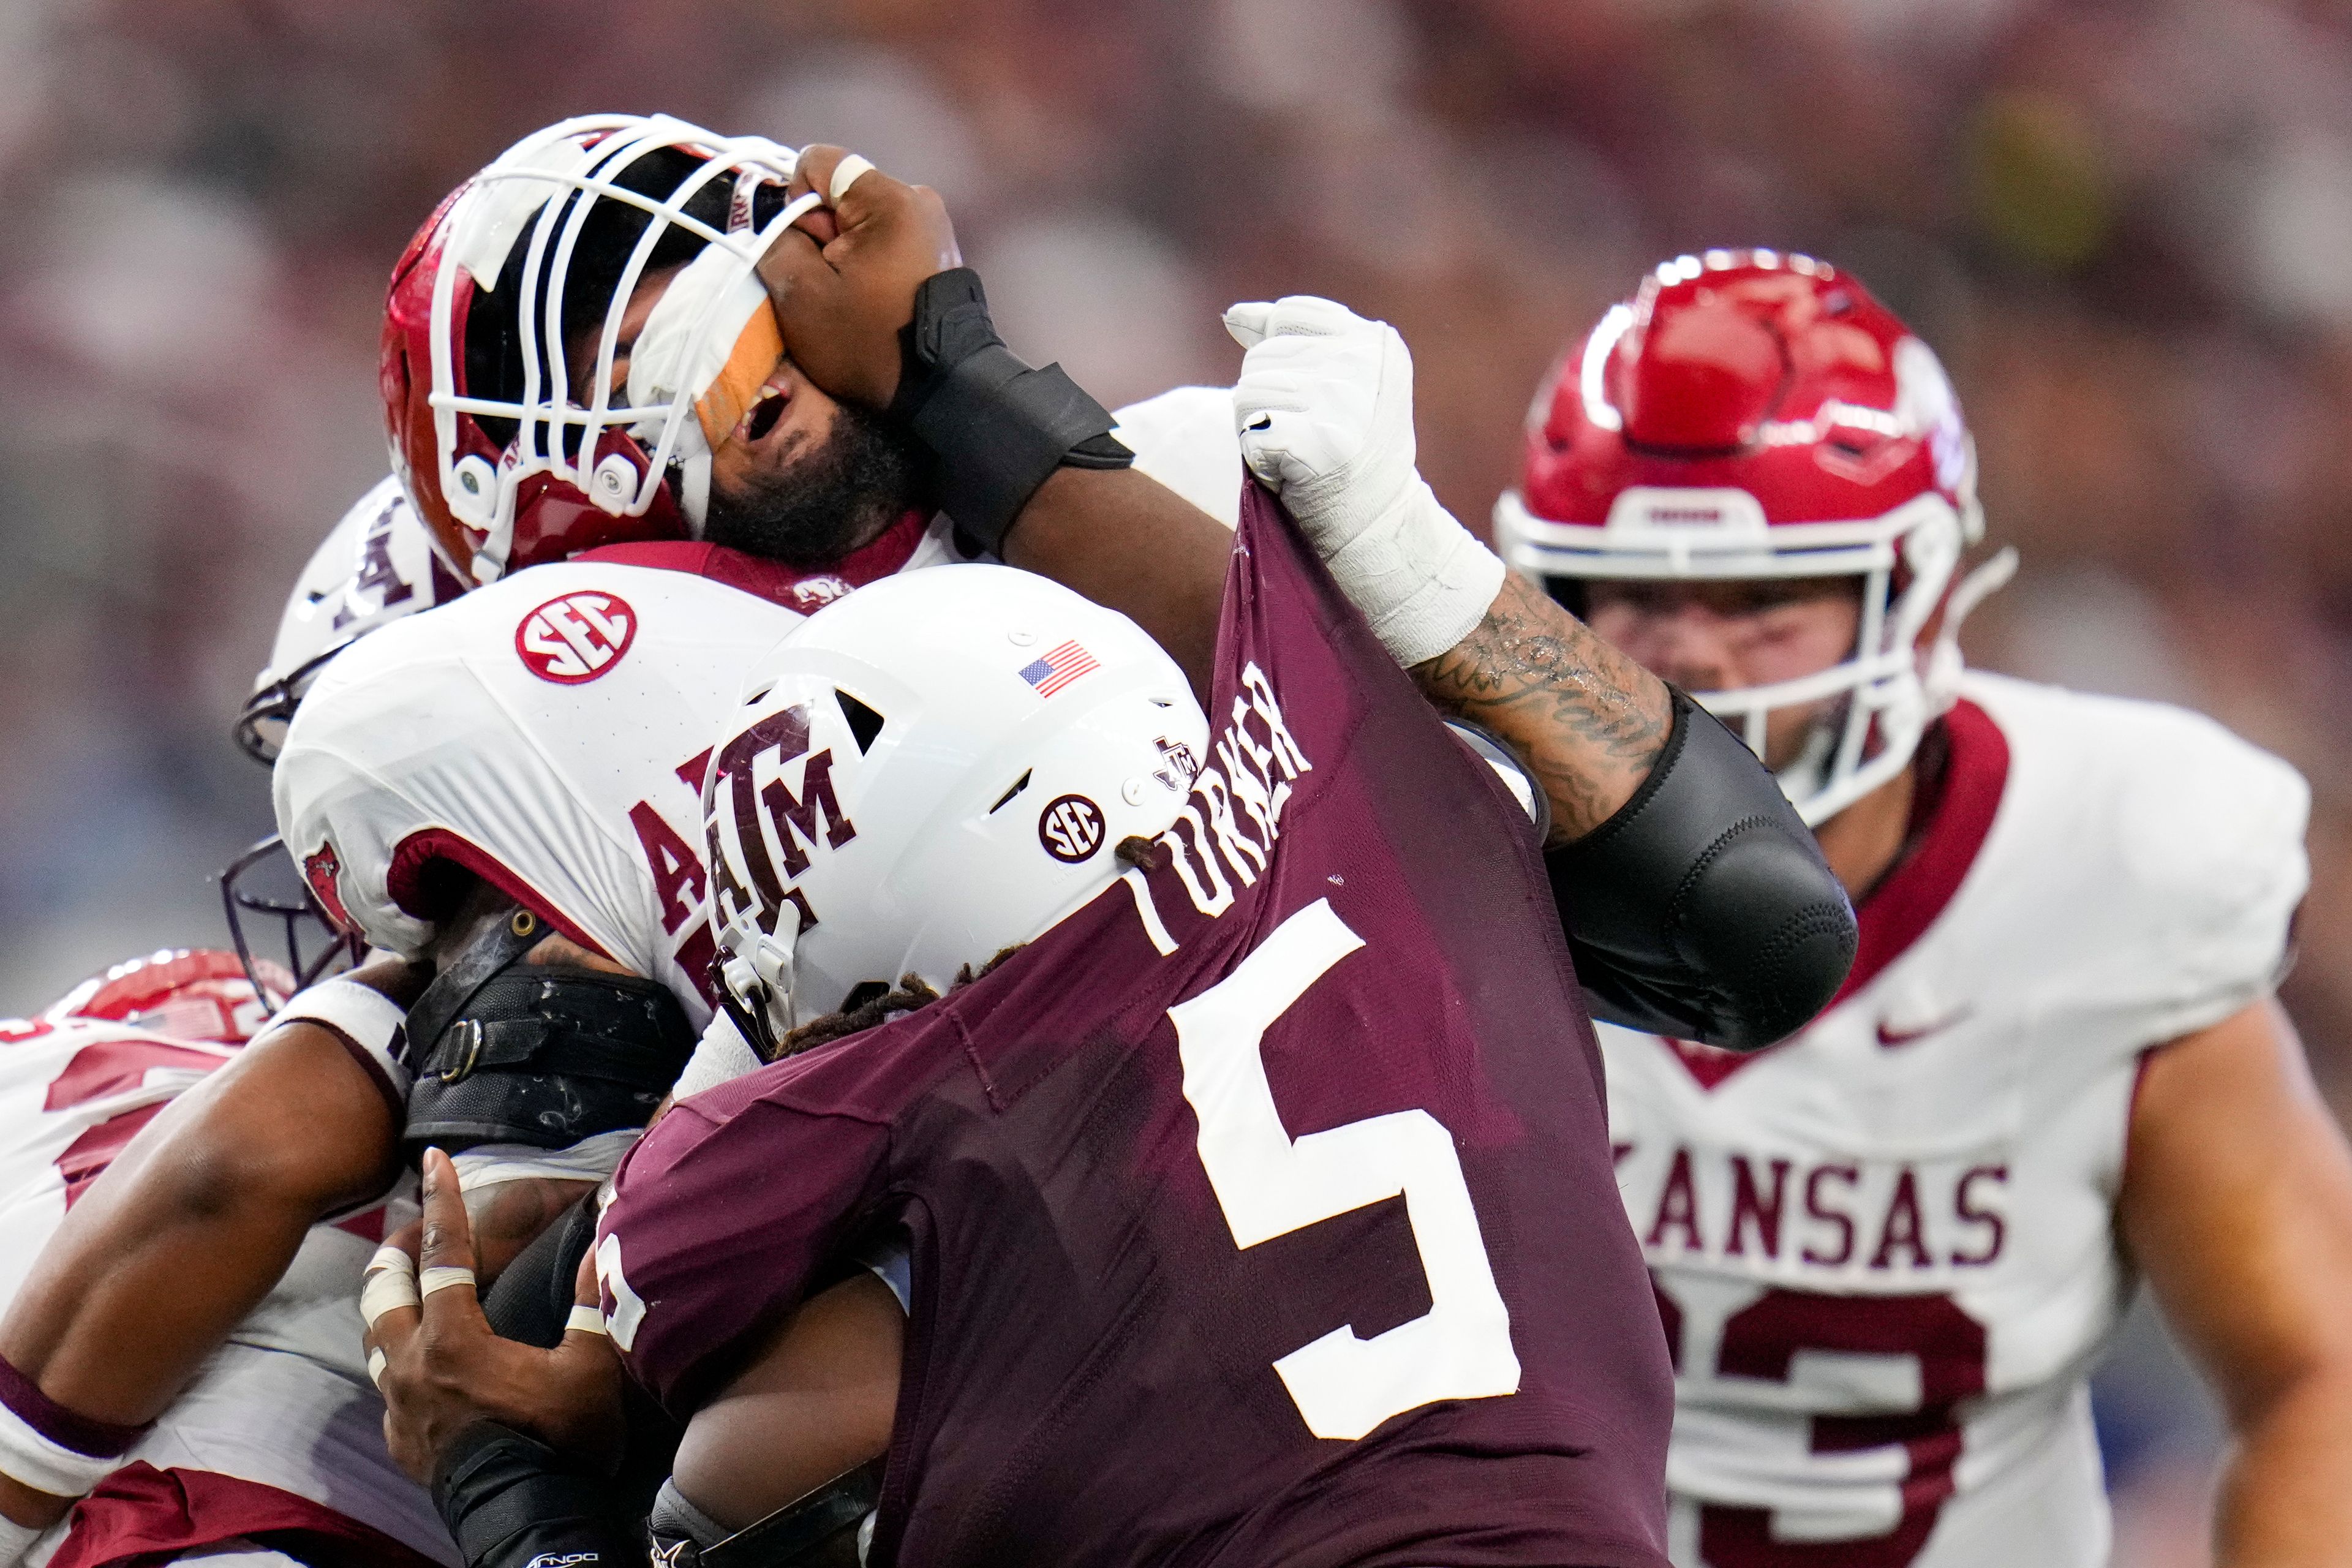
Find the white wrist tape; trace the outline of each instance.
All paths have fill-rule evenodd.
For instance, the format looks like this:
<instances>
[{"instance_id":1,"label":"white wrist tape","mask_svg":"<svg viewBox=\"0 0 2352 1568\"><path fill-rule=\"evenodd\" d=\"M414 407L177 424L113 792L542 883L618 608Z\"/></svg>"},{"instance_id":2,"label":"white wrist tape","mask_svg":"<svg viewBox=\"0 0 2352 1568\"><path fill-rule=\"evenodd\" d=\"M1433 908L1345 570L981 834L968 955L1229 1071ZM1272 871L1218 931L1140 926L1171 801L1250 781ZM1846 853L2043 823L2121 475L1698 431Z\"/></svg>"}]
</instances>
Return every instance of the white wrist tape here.
<instances>
[{"instance_id":1,"label":"white wrist tape","mask_svg":"<svg viewBox=\"0 0 2352 1568\"><path fill-rule=\"evenodd\" d=\"M386 1074L396 1092L406 1093L411 1076L401 1062L402 1032L406 1011L374 989L344 976L311 985L295 995L270 1021L270 1026L296 1020L310 1020L336 1030L355 1044Z\"/></svg>"},{"instance_id":2,"label":"white wrist tape","mask_svg":"<svg viewBox=\"0 0 2352 1568\"><path fill-rule=\"evenodd\" d=\"M365 1271L359 1305L365 1325L370 1329L389 1310L421 1306L415 1262L404 1249L387 1245L379 1248Z\"/></svg>"},{"instance_id":3,"label":"white wrist tape","mask_svg":"<svg viewBox=\"0 0 2352 1568\"><path fill-rule=\"evenodd\" d=\"M124 1463L120 1456L91 1456L64 1446L37 1430L15 1411L0 1404L0 1473L32 1489L58 1497L78 1498L84 1495Z\"/></svg>"},{"instance_id":4,"label":"white wrist tape","mask_svg":"<svg viewBox=\"0 0 2352 1568\"><path fill-rule=\"evenodd\" d=\"M1440 655L1461 642L1479 624L1503 586L1506 569L1502 561L1447 512L1417 473L1397 505L1326 557L1336 583L1366 616L1376 635L1400 664L1410 668Z\"/></svg>"}]
</instances>

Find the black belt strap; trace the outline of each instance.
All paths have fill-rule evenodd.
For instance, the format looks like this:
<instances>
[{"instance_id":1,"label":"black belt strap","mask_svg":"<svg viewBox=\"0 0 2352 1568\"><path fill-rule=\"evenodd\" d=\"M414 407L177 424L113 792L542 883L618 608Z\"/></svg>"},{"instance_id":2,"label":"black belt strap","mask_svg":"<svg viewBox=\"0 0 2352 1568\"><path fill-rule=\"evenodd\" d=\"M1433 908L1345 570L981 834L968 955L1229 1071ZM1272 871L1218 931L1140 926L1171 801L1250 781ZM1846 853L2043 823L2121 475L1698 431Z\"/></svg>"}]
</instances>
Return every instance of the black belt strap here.
<instances>
[{"instance_id":1,"label":"black belt strap","mask_svg":"<svg viewBox=\"0 0 2352 1568\"><path fill-rule=\"evenodd\" d=\"M667 1089L675 1078L675 1064L667 1058L652 1057L641 1042L622 1042L551 1026L537 1017L478 1024L478 1046L448 1073L450 1082L480 1068L522 1068L541 1060L557 1065L565 1076Z\"/></svg>"},{"instance_id":2,"label":"black belt strap","mask_svg":"<svg viewBox=\"0 0 2352 1568\"><path fill-rule=\"evenodd\" d=\"M530 911L518 909L493 924L455 958L445 964L407 1015L406 1032L412 1070L420 1069L442 1035L484 985L549 935L549 928Z\"/></svg>"}]
</instances>

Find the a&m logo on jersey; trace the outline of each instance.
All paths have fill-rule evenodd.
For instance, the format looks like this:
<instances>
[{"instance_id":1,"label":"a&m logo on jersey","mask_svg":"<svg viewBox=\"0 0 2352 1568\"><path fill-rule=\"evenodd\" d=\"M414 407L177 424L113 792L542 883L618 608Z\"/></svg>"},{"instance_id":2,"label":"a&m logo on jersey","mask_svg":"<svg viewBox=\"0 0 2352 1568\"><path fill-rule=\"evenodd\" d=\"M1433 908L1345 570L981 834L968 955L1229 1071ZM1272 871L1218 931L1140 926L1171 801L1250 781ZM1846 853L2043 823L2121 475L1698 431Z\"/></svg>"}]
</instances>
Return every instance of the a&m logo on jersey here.
<instances>
[{"instance_id":1,"label":"a&m logo on jersey","mask_svg":"<svg viewBox=\"0 0 2352 1568\"><path fill-rule=\"evenodd\" d=\"M1099 668L1098 661L1074 639L1066 641L1016 672L1036 689L1041 697L1050 698L1080 677Z\"/></svg>"},{"instance_id":2,"label":"a&m logo on jersey","mask_svg":"<svg viewBox=\"0 0 2352 1568\"><path fill-rule=\"evenodd\" d=\"M545 602L526 616L517 628L515 642L518 656L533 675L550 682L571 685L592 681L614 668L632 644L638 622L635 611L618 595L596 591L577 591Z\"/></svg>"},{"instance_id":3,"label":"a&m logo on jersey","mask_svg":"<svg viewBox=\"0 0 2352 1568\"><path fill-rule=\"evenodd\" d=\"M1099 807L1087 796L1073 794L1057 797L1044 809L1038 823L1038 837L1042 847L1055 860L1067 864L1079 864L1090 858L1102 844L1106 826Z\"/></svg>"}]
</instances>

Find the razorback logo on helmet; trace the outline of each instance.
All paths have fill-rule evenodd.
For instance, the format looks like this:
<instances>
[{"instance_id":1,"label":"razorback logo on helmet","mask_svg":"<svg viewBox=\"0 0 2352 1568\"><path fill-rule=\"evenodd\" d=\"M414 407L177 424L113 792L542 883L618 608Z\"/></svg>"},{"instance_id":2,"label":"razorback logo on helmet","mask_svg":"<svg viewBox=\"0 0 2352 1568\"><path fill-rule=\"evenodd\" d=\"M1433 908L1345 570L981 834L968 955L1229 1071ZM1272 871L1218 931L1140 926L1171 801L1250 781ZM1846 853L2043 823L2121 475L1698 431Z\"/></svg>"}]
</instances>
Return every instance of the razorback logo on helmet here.
<instances>
[{"instance_id":1,"label":"razorback logo on helmet","mask_svg":"<svg viewBox=\"0 0 2352 1568\"><path fill-rule=\"evenodd\" d=\"M358 929L348 912L340 893L338 882L341 868L339 856L330 839L302 859L302 875L321 910L339 931L351 931Z\"/></svg>"},{"instance_id":2,"label":"razorback logo on helmet","mask_svg":"<svg viewBox=\"0 0 2352 1568\"><path fill-rule=\"evenodd\" d=\"M518 626L515 641L517 654L534 676L550 682L571 685L594 680L615 667L634 642L638 616L627 603L614 594L578 590L548 601L534 608Z\"/></svg>"},{"instance_id":3,"label":"razorback logo on helmet","mask_svg":"<svg viewBox=\"0 0 2352 1568\"><path fill-rule=\"evenodd\" d=\"M1066 864L1079 864L1090 858L1101 845L1104 835L1104 818L1097 804L1084 795L1073 794L1060 796L1049 804L1040 816L1037 831L1040 844L1050 856Z\"/></svg>"},{"instance_id":4,"label":"razorback logo on helmet","mask_svg":"<svg viewBox=\"0 0 2352 1568\"><path fill-rule=\"evenodd\" d=\"M840 576L830 574L819 574L803 578L793 585L790 592L794 606L806 614L812 614L851 591L852 584Z\"/></svg>"},{"instance_id":5,"label":"razorback logo on helmet","mask_svg":"<svg viewBox=\"0 0 2352 1568\"><path fill-rule=\"evenodd\" d=\"M789 884L808 869L814 852L841 847L856 837L856 828L842 809L833 781L834 754L830 747L809 752L811 708L804 702L783 710L754 723L717 752L709 784L714 812L722 795L732 827L732 852L717 859L719 887L738 909L754 904L735 874L738 863L750 879L762 929L772 931L776 913L787 901L797 907L803 930L817 922L805 897ZM785 777L790 763L805 755L797 790Z\"/></svg>"}]
</instances>

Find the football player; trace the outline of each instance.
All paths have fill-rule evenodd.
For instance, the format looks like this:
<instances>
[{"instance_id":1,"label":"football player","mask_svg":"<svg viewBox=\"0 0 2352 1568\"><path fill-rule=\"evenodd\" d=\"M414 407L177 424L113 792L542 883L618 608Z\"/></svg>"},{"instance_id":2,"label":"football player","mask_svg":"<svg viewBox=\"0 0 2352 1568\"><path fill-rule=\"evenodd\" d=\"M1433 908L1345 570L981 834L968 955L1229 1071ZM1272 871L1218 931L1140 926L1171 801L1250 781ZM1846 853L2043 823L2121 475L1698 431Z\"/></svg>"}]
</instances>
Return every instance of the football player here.
<instances>
[{"instance_id":1,"label":"football player","mask_svg":"<svg viewBox=\"0 0 2352 1568\"><path fill-rule=\"evenodd\" d=\"M805 610L872 576L952 553L916 497L904 438L873 433L781 363L763 291L751 274L756 223L781 223L790 154L762 141L732 142L668 120L601 116L529 137L442 205L403 258L388 303L383 390L405 496L373 492L336 531L292 598L270 669L239 728L263 753L327 660L362 633L504 573L600 544L778 616L732 653L746 658ZM4 1403L54 1444L153 1419L280 1274L317 1220L387 1191L407 1110L403 1017L428 975L392 962L306 988L215 1090L161 1119L147 1139L158 1148L110 1183L110 1202L74 1214L0 1326ZM639 974L676 980L688 1026L699 1003L667 941L699 931L695 784L675 775L681 757L651 759L646 780L595 780L620 795L592 831L645 858L622 871L653 935L630 952ZM512 1251L617 1159L619 1139L590 1138L584 1150L486 1143L468 1157L488 1222ZM528 634L553 688L604 668L635 626L551 592ZM0 1563L72 1500L54 1485L66 1472L0 1447ZM418 872L443 916L491 925L509 915L457 852ZM573 944L547 906L534 963L614 965L593 947ZM346 877L331 845L299 854L320 909L339 911ZM682 536L697 516L763 550L765 557ZM477 501L465 485L482 449L500 457L500 475ZM718 637L750 624L740 614L711 623ZM667 1079L635 1105L638 1121Z\"/></svg>"},{"instance_id":2,"label":"football player","mask_svg":"<svg viewBox=\"0 0 2352 1568\"><path fill-rule=\"evenodd\" d=\"M2305 884L2305 785L2288 765L2183 710L1961 671L1955 634L2007 561L1959 574L1980 527L1969 433L1937 356L1849 275L1811 258L1756 249L1668 260L1569 350L1534 403L1522 482L1495 513L1504 553L1618 646L1740 727L1803 814L1860 911L1861 952L1834 1004L1788 1042L1738 1058L1658 1032L1601 1028L1623 1203L1648 1257L1677 1371L1670 1536L1675 1562L1716 1568L2104 1563L2110 1532L2085 1381L2143 1277L2220 1395L2236 1437L2218 1513L2224 1563L2342 1563L2352 1510L2352 1165L2273 995Z\"/></svg>"},{"instance_id":3,"label":"football player","mask_svg":"<svg viewBox=\"0 0 2352 1568\"><path fill-rule=\"evenodd\" d=\"M42 1544L48 1562L84 1568L136 1558L150 1563L233 1552L247 1563L362 1560L392 1566L454 1562L454 1551L425 1492L400 1474L383 1447L379 1404L362 1379L351 1282L383 1233L415 1206L373 1205L310 1228L281 1281L243 1319L154 1426L140 1434L84 1423L82 1447L120 1449L92 1462L16 1430L10 1451L37 1448L51 1468L52 1490L80 1489L103 1471L73 1516ZM117 964L34 1018L0 1022L0 1303L12 1297L68 1211L108 1203L116 1187L93 1185L114 1161L152 1157L133 1136L169 1103L223 1068L263 1026L269 1010L233 953L179 950Z\"/></svg>"},{"instance_id":4,"label":"football player","mask_svg":"<svg viewBox=\"0 0 2352 1568\"><path fill-rule=\"evenodd\" d=\"M1702 820L1673 779L1688 758L1766 838L1786 805L1714 763L1736 744L1524 592L1429 497L1412 468L1409 362L1386 328L1363 355L1336 306L1297 300L1235 314L1263 366L1244 444L1302 515L1331 576L1259 494L1234 545L1107 475L1059 469L976 535L1169 626L1171 649L1198 649L1196 563L1233 563L1207 687L1217 740L1177 808L1162 738L1095 721L1093 704L1150 691L1133 628L1088 622L1080 602L950 571L894 580L828 610L756 667L710 763L711 872L730 999L774 1067L679 1103L625 1169L595 1250L604 1329L688 1428L677 1478L686 1546L763 1559L854 1521L839 1482L793 1465L820 1398L792 1372L796 1332L869 1247L903 1229L911 1257L908 1364L873 1549L882 1561L1042 1561L1657 1562L1660 1364L1607 1188L1592 1057L1560 1046L1583 1027L1562 946L1514 932L1512 911L1543 903L1542 836L1433 719L1397 666L1527 748L1563 840ZM968 391L1005 382L961 366L994 344L970 279L939 272L919 195L814 148L803 166L832 185L839 240L780 265L786 337L812 374L877 407L912 406L937 447L1007 414ZM395 1425L421 1434L456 1531L476 1563L621 1550L577 1485L538 1487L530 1440L478 1418L533 1426L530 1356L498 1356L474 1309L461 1215L445 1206L424 1247L425 1296L378 1316ZM1176 823L1117 858L1110 801L1176 810ZM1780 935L1843 963L1843 930L1794 919ZM1275 1084L1323 1131L1291 1142ZM949 998L864 1033L879 1014L945 989ZM794 336L803 311L832 336Z\"/></svg>"}]
</instances>

